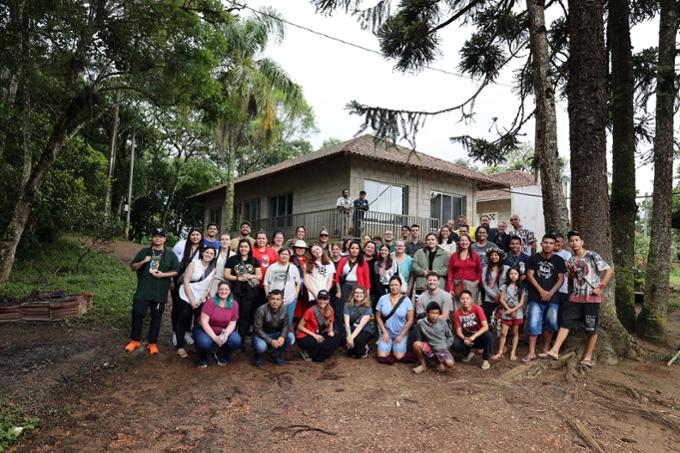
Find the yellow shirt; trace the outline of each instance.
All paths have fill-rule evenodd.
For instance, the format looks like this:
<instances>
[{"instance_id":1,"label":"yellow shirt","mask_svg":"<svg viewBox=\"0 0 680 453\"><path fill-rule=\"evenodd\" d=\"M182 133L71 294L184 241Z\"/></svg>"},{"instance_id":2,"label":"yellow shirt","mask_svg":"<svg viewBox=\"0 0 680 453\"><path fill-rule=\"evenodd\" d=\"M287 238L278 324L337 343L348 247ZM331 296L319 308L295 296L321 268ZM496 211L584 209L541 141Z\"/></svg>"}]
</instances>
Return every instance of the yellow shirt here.
<instances>
[{"instance_id":1,"label":"yellow shirt","mask_svg":"<svg viewBox=\"0 0 680 453\"><path fill-rule=\"evenodd\" d=\"M468 234L472 242L476 240L475 237L476 227L472 226L470 226L469 229L469 234ZM459 229L455 231L456 233L456 234L460 235L460 229Z\"/></svg>"}]
</instances>

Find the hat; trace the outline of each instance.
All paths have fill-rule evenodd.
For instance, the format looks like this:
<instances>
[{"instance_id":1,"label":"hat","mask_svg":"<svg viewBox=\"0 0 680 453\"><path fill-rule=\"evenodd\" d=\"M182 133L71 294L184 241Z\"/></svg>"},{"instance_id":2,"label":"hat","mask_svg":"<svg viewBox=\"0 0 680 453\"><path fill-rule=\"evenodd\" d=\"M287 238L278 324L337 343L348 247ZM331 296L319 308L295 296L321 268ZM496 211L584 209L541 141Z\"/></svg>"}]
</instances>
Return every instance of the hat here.
<instances>
[{"instance_id":1,"label":"hat","mask_svg":"<svg viewBox=\"0 0 680 453\"><path fill-rule=\"evenodd\" d=\"M499 262L502 264L505 259L506 255L505 251L501 249L496 247L492 247L486 251L487 260L490 256L490 254L496 252L499 256Z\"/></svg>"},{"instance_id":2,"label":"hat","mask_svg":"<svg viewBox=\"0 0 680 453\"><path fill-rule=\"evenodd\" d=\"M582 237L580 232L579 232L575 230L572 230L568 232L566 236L569 240L572 236L575 236Z\"/></svg>"},{"instance_id":3,"label":"hat","mask_svg":"<svg viewBox=\"0 0 680 453\"><path fill-rule=\"evenodd\" d=\"M324 290L320 290L317 294L317 299L326 299L324 300L330 299L330 295L329 295L328 291Z\"/></svg>"},{"instance_id":4,"label":"hat","mask_svg":"<svg viewBox=\"0 0 680 453\"><path fill-rule=\"evenodd\" d=\"M151 236L159 236L166 237L166 234L164 229L162 228L157 228L153 229Z\"/></svg>"},{"instance_id":5,"label":"hat","mask_svg":"<svg viewBox=\"0 0 680 453\"><path fill-rule=\"evenodd\" d=\"M329 232L327 228L322 228L319 233L320 236L326 234L324 235L329 235Z\"/></svg>"},{"instance_id":6,"label":"hat","mask_svg":"<svg viewBox=\"0 0 680 453\"><path fill-rule=\"evenodd\" d=\"M293 247L294 248L302 248L307 249L308 247L305 241L300 239L298 239L294 242Z\"/></svg>"}]
</instances>

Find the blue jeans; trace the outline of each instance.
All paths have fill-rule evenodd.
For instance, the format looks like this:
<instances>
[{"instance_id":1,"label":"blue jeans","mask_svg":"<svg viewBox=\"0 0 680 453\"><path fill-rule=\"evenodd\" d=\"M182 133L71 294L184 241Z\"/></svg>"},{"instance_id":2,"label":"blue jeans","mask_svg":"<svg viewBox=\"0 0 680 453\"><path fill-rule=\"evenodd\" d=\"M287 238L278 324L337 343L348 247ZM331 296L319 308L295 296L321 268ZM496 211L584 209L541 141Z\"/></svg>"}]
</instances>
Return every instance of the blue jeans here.
<instances>
[{"instance_id":1,"label":"blue jeans","mask_svg":"<svg viewBox=\"0 0 680 453\"><path fill-rule=\"evenodd\" d=\"M297 304L297 298L295 298L291 303L286 306L288 314L289 320L289 324L293 324L294 318L295 309Z\"/></svg>"},{"instance_id":2,"label":"blue jeans","mask_svg":"<svg viewBox=\"0 0 680 453\"><path fill-rule=\"evenodd\" d=\"M194 329L194 338L196 346L198 350L199 357L198 364L208 364L208 355L211 350L216 344L208 334L203 329L202 325L197 325ZM232 351L239 348L242 341L240 336L236 330L229 335L227 342L218 348L217 353L218 359L222 361L228 361L229 358Z\"/></svg>"},{"instance_id":3,"label":"blue jeans","mask_svg":"<svg viewBox=\"0 0 680 453\"><path fill-rule=\"evenodd\" d=\"M266 352L272 352L276 351L281 354L291 345L295 343L295 338L292 332L289 332L285 339L284 345L276 350L275 350L263 339L258 336L253 335L252 340L253 348L256 355L262 354ZM281 336L280 332L266 332L271 338L276 339Z\"/></svg>"},{"instance_id":4,"label":"blue jeans","mask_svg":"<svg viewBox=\"0 0 680 453\"><path fill-rule=\"evenodd\" d=\"M558 317L559 303L542 303L534 301L530 301L528 307L528 332L530 336L538 336L545 330L553 332L557 332L558 328Z\"/></svg>"}]
</instances>

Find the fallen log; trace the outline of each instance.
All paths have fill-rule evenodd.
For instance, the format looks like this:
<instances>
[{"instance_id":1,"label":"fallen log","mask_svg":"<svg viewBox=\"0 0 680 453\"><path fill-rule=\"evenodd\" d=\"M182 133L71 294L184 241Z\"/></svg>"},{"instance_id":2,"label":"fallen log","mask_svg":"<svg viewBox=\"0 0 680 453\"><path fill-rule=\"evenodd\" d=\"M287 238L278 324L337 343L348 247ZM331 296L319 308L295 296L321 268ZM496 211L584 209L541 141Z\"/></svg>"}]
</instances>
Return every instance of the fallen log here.
<instances>
[{"instance_id":1,"label":"fallen log","mask_svg":"<svg viewBox=\"0 0 680 453\"><path fill-rule=\"evenodd\" d=\"M582 440L587 443L589 447L598 453L607 453L601 444L597 440L586 426L580 421L576 419L571 419L566 421L571 428L575 431Z\"/></svg>"}]
</instances>

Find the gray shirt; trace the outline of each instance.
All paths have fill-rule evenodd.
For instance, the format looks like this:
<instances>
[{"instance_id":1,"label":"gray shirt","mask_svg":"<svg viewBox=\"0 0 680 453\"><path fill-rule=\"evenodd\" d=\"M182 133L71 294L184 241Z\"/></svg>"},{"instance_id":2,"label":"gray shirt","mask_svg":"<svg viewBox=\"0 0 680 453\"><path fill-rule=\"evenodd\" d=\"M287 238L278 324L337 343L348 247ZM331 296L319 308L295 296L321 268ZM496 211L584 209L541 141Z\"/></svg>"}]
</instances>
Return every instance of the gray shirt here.
<instances>
[{"instance_id":1,"label":"gray shirt","mask_svg":"<svg viewBox=\"0 0 680 453\"><path fill-rule=\"evenodd\" d=\"M477 242L473 242L470 246L470 249L479 255L481 263L483 268L487 266L487 258L486 254L488 250L493 249L498 249L498 246L494 243L488 241L481 247Z\"/></svg>"},{"instance_id":2,"label":"gray shirt","mask_svg":"<svg viewBox=\"0 0 680 453\"><path fill-rule=\"evenodd\" d=\"M451 293L438 288L433 296L431 295L429 290L425 291L418 296L415 308L416 316L419 317L426 314L427 305L431 302L437 302L442 312L449 311L449 313L453 313L453 305Z\"/></svg>"},{"instance_id":3,"label":"gray shirt","mask_svg":"<svg viewBox=\"0 0 680 453\"><path fill-rule=\"evenodd\" d=\"M416 332L416 339L419 341L428 343L433 352L444 352L450 349L453 342L453 334L447 322L440 318L439 318L431 325L426 317L418 321Z\"/></svg>"}]
</instances>

